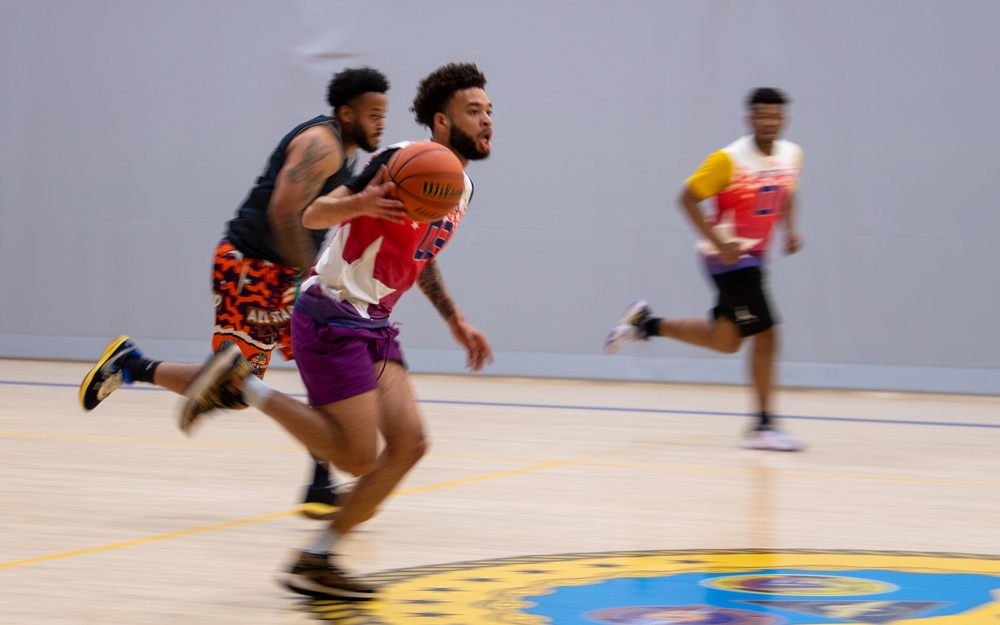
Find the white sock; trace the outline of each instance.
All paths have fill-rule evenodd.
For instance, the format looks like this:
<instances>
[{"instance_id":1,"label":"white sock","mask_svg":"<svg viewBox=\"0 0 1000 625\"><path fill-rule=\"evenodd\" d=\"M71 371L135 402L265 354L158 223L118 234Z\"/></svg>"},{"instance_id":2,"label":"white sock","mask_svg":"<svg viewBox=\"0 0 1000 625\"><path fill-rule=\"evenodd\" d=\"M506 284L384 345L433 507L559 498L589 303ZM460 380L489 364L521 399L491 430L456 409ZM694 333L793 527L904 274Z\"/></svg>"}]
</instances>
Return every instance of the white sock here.
<instances>
[{"instance_id":1,"label":"white sock","mask_svg":"<svg viewBox=\"0 0 1000 625\"><path fill-rule=\"evenodd\" d=\"M267 385L257 377L249 374L243 381L240 387L244 400L248 405L257 409L263 411L263 407L275 390Z\"/></svg>"},{"instance_id":2,"label":"white sock","mask_svg":"<svg viewBox=\"0 0 1000 625\"><path fill-rule=\"evenodd\" d=\"M325 555L331 553L335 544L338 542L342 535L334 530L330 527L320 531L314 543L305 550L308 554Z\"/></svg>"}]
</instances>

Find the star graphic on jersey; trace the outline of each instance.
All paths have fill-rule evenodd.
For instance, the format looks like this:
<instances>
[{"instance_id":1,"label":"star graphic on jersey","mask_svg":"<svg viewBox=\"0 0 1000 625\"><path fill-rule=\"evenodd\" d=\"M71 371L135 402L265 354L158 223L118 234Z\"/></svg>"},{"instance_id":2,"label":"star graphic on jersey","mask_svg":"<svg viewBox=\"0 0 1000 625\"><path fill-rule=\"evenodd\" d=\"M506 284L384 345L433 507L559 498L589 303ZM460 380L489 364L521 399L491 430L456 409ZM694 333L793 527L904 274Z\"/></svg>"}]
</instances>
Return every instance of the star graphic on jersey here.
<instances>
[{"instance_id":1,"label":"star graphic on jersey","mask_svg":"<svg viewBox=\"0 0 1000 625\"><path fill-rule=\"evenodd\" d=\"M343 268L340 274L340 283L347 287L347 291L357 296L346 298L358 311L364 317L368 317L368 304L378 304L381 299L396 290L380 281L375 276L375 260L382 245L383 237L379 237L368 246L358 259Z\"/></svg>"}]
</instances>

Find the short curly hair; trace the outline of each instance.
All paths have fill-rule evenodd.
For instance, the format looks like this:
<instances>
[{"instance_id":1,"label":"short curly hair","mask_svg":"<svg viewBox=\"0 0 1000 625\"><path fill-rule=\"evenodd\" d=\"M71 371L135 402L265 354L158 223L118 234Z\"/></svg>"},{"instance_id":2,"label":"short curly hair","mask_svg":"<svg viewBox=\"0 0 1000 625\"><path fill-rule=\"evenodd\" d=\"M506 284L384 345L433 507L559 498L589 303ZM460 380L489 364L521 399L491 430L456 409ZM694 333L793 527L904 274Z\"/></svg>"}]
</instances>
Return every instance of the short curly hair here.
<instances>
[{"instance_id":1,"label":"short curly hair","mask_svg":"<svg viewBox=\"0 0 1000 625\"><path fill-rule=\"evenodd\" d=\"M434 114L443 111L448 101L456 91L472 88L484 88L486 84L486 77L473 63L450 63L439 68L419 82L416 96L410 109L418 123L432 129Z\"/></svg>"},{"instance_id":2,"label":"short curly hair","mask_svg":"<svg viewBox=\"0 0 1000 625\"><path fill-rule=\"evenodd\" d=\"M385 93L390 89L390 84L386 76L379 71L368 66L356 68L347 68L334 75L328 86L327 93L327 100L334 111L341 106L348 104L352 99L365 93Z\"/></svg>"},{"instance_id":3,"label":"short curly hair","mask_svg":"<svg viewBox=\"0 0 1000 625\"><path fill-rule=\"evenodd\" d=\"M766 87L756 89L748 95L745 101L747 109L752 110L755 104L775 104L782 105L786 104L790 101L786 95L778 89Z\"/></svg>"}]
</instances>

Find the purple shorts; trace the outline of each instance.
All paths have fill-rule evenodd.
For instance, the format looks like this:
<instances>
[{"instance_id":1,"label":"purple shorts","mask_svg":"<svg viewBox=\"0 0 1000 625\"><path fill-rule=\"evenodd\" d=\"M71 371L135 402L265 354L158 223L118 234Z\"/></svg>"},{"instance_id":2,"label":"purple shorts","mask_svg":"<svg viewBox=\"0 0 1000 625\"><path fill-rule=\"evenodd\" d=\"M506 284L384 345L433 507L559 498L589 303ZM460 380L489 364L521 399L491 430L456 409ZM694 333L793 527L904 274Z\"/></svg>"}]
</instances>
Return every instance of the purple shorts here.
<instances>
[{"instance_id":1,"label":"purple shorts","mask_svg":"<svg viewBox=\"0 0 1000 625\"><path fill-rule=\"evenodd\" d=\"M307 315L296 311L291 318L292 345L300 374L307 391L308 403L313 406L321 406L347 399L378 388L378 381L381 371L376 370L376 363L385 360L399 362L405 366L403 355L397 340L398 330L391 326L376 329L350 328L320 324Z\"/></svg>"}]
</instances>

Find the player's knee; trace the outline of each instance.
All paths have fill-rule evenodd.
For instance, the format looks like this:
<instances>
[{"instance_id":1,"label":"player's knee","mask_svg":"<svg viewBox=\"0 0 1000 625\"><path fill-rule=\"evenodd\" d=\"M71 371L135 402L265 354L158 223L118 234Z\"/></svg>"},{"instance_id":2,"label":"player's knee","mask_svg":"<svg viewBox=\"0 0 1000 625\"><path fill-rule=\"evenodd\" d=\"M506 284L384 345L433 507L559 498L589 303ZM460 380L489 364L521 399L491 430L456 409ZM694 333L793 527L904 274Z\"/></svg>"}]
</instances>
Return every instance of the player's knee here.
<instances>
[{"instance_id":1,"label":"player's knee","mask_svg":"<svg viewBox=\"0 0 1000 625\"><path fill-rule=\"evenodd\" d=\"M742 344L742 339L735 327L730 328L720 324L720 326L711 338L711 348L718 352L727 353L734 353L738 351Z\"/></svg>"},{"instance_id":2,"label":"player's knee","mask_svg":"<svg viewBox=\"0 0 1000 625\"><path fill-rule=\"evenodd\" d=\"M393 462L401 465L412 466L416 464L425 456L429 449L429 443L423 429L408 433L404 436L394 437L393 440L387 442L385 451Z\"/></svg>"},{"instance_id":3,"label":"player's knee","mask_svg":"<svg viewBox=\"0 0 1000 625\"><path fill-rule=\"evenodd\" d=\"M365 455L349 458L337 464L338 468L348 473L354 477L360 477L374 471L377 466L377 456L373 454L369 456Z\"/></svg>"},{"instance_id":4,"label":"player's knee","mask_svg":"<svg viewBox=\"0 0 1000 625\"><path fill-rule=\"evenodd\" d=\"M723 353L731 354L739 351L742 343L741 339L728 337L719 341L717 345L717 350Z\"/></svg>"}]
</instances>

